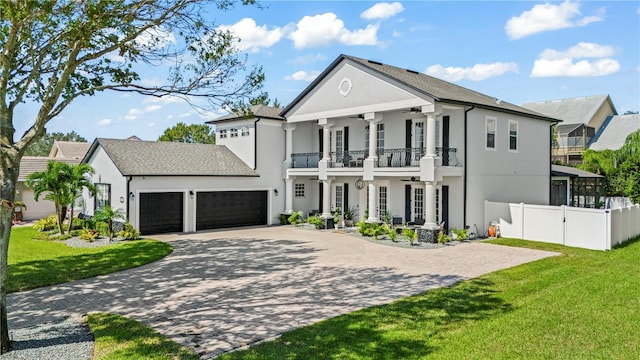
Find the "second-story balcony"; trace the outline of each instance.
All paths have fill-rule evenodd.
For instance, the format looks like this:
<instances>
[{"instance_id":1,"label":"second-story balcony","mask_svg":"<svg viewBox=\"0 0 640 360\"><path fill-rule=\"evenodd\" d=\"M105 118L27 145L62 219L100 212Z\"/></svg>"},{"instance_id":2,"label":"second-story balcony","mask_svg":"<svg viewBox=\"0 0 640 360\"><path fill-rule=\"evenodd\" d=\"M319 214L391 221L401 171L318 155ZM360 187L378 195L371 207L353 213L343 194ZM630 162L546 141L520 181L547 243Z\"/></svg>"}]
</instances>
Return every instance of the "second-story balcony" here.
<instances>
[{"instance_id":1,"label":"second-story balcony","mask_svg":"<svg viewBox=\"0 0 640 360\"><path fill-rule=\"evenodd\" d=\"M379 149L377 152L378 159L374 166L381 168L420 167L420 160L424 155L424 149L418 148L401 148L399 149ZM328 168L362 168L364 165L364 161L368 156L368 150L353 150L355 151L331 152ZM318 168L319 161L322 159L322 152L314 152L310 153L296 153L292 154L290 168ZM436 148L436 155L441 158L441 165L455 167L462 166L459 162L456 155L457 153L457 148Z\"/></svg>"}]
</instances>

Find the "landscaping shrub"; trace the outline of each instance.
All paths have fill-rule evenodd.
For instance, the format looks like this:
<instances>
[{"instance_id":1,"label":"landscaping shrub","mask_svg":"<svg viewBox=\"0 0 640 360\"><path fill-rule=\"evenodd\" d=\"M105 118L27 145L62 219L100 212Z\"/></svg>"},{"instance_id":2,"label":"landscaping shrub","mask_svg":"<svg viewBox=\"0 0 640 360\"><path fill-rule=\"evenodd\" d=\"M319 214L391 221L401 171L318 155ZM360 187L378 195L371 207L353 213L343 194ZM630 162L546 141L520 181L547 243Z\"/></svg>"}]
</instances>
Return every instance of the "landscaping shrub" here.
<instances>
[{"instance_id":1,"label":"landscaping shrub","mask_svg":"<svg viewBox=\"0 0 640 360\"><path fill-rule=\"evenodd\" d=\"M411 245L413 245L417 239L417 233L415 230L408 228L404 228L402 231L403 236L405 236L408 240Z\"/></svg>"},{"instance_id":2,"label":"landscaping shrub","mask_svg":"<svg viewBox=\"0 0 640 360\"><path fill-rule=\"evenodd\" d=\"M438 235L438 243L442 244L446 244L447 242L451 241L451 237L444 232L442 231L440 231Z\"/></svg>"},{"instance_id":3,"label":"landscaping shrub","mask_svg":"<svg viewBox=\"0 0 640 360\"><path fill-rule=\"evenodd\" d=\"M140 238L140 232L135 228L128 222L124 224L124 228L123 229L119 231L117 235L125 240L136 240Z\"/></svg>"},{"instance_id":4,"label":"landscaping shrub","mask_svg":"<svg viewBox=\"0 0 640 360\"><path fill-rule=\"evenodd\" d=\"M293 212L288 218L288 222L293 225L296 225L301 223L302 221L302 216L303 216L302 212L298 211L299 212Z\"/></svg>"},{"instance_id":5,"label":"landscaping shrub","mask_svg":"<svg viewBox=\"0 0 640 360\"><path fill-rule=\"evenodd\" d=\"M36 221L33 226L33 229L41 232L54 230L57 226L57 220L56 215L52 214L47 217Z\"/></svg>"},{"instance_id":6,"label":"landscaping shrub","mask_svg":"<svg viewBox=\"0 0 640 360\"><path fill-rule=\"evenodd\" d=\"M80 232L78 236L81 239L89 242L93 242L97 238L99 234L97 230L93 229L85 228L83 228Z\"/></svg>"},{"instance_id":7,"label":"landscaping shrub","mask_svg":"<svg viewBox=\"0 0 640 360\"><path fill-rule=\"evenodd\" d=\"M95 230L97 230L100 236L108 236L109 234L109 227L107 223L106 222L98 221L95 224Z\"/></svg>"},{"instance_id":8,"label":"landscaping shrub","mask_svg":"<svg viewBox=\"0 0 640 360\"><path fill-rule=\"evenodd\" d=\"M288 219L289 215L287 214L281 214L280 213L279 218L280 225L287 225L288 223Z\"/></svg>"},{"instance_id":9,"label":"landscaping shrub","mask_svg":"<svg viewBox=\"0 0 640 360\"><path fill-rule=\"evenodd\" d=\"M457 241L462 241L462 240L467 238L468 237L467 230L463 228L460 229L454 228L450 231L455 235Z\"/></svg>"},{"instance_id":10,"label":"landscaping shrub","mask_svg":"<svg viewBox=\"0 0 640 360\"><path fill-rule=\"evenodd\" d=\"M324 226L324 219L320 216L322 215L315 215L307 218L306 223L308 223L314 225L316 229L322 229Z\"/></svg>"}]
</instances>

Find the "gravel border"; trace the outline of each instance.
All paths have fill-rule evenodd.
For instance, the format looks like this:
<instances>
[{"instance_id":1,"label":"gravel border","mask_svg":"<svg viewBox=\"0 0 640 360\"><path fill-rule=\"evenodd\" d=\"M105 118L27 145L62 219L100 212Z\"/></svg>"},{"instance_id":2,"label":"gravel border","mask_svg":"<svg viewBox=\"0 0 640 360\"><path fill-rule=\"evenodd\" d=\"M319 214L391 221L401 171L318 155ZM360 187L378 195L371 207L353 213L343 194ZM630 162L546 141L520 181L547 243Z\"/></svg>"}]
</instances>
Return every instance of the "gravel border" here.
<instances>
[{"instance_id":1,"label":"gravel border","mask_svg":"<svg viewBox=\"0 0 640 360\"><path fill-rule=\"evenodd\" d=\"M41 324L37 326L26 328L10 330L9 332L12 350L9 352L0 356L1 360L35 360L46 359L69 360L81 360L93 358L94 346L95 341L93 335L90 331L85 319L86 318L70 317L60 322Z\"/></svg>"},{"instance_id":2,"label":"gravel border","mask_svg":"<svg viewBox=\"0 0 640 360\"><path fill-rule=\"evenodd\" d=\"M92 248L106 246L126 242L125 240L114 239L110 242L108 238L99 238L91 242L83 240L78 237L73 237L63 241L66 245L71 247Z\"/></svg>"}]
</instances>

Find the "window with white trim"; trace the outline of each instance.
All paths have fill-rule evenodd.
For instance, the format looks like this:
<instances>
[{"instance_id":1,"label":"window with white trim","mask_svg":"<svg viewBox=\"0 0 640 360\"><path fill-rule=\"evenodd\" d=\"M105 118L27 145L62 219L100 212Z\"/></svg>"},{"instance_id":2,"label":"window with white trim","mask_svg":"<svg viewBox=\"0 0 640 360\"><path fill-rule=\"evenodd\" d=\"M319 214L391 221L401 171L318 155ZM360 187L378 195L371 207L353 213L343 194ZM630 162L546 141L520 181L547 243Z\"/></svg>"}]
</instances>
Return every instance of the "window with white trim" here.
<instances>
[{"instance_id":1,"label":"window with white trim","mask_svg":"<svg viewBox=\"0 0 640 360\"><path fill-rule=\"evenodd\" d=\"M369 143L369 135L370 127L371 126L367 125L365 127L365 140L364 138L365 146L365 157L368 157L369 153L370 144Z\"/></svg>"},{"instance_id":2,"label":"window with white trim","mask_svg":"<svg viewBox=\"0 0 640 360\"><path fill-rule=\"evenodd\" d=\"M101 183L96 183L95 185L96 189L94 207L95 205L95 210L100 210L105 208L105 207L110 205L111 188L111 184Z\"/></svg>"},{"instance_id":3,"label":"window with white trim","mask_svg":"<svg viewBox=\"0 0 640 360\"><path fill-rule=\"evenodd\" d=\"M378 122L377 127L377 150L379 155L384 149L384 145L385 141L384 136L384 124Z\"/></svg>"},{"instance_id":4,"label":"window with white trim","mask_svg":"<svg viewBox=\"0 0 640 360\"><path fill-rule=\"evenodd\" d=\"M496 150L496 131L497 119L493 117L486 117L485 126L485 150Z\"/></svg>"},{"instance_id":5,"label":"window with white trim","mask_svg":"<svg viewBox=\"0 0 640 360\"><path fill-rule=\"evenodd\" d=\"M341 215L343 208L343 186L341 185L336 185L335 188L335 204L333 211L335 212L337 209Z\"/></svg>"},{"instance_id":6,"label":"window with white trim","mask_svg":"<svg viewBox=\"0 0 640 360\"><path fill-rule=\"evenodd\" d=\"M294 196L297 198L301 198L305 197L305 184L303 183L296 183L294 186Z\"/></svg>"},{"instance_id":7,"label":"window with white trim","mask_svg":"<svg viewBox=\"0 0 640 360\"><path fill-rule=\"evenodd\" d=\"M414 188L414 221L418 219L424 219L424 188Z\"/></svg>"},{"instance_id":8,"label":"window with white trim","mask_svg":"<svg viewBox=\"0 0 640 360\"><path fill-rule=\"evenodd\" d=\"M225 129L223 130L219 130L219 138L227 138L227 130Z\"/></svg>"},{"instance_id":9,"label":"window with white trim","mask_svg":"<svg viewBox=\"0 0 640 360\"><path fill-rule=\"evenodd\" d=\"M380 186L379 189L379 194L378 201L379 205L378 209L379 213L379 216L383 216L388 212L388 208L387 187L385 186Z\"/></svg>"},{"instance_id":10,"label":"window with white trim","mask_svg":"<svg viewBox=\"0 0 640 360\"><path fill-rule=\"evenodd\" d=\"M250 134L249 128L247 127L243 127L241 130L241 136L249 136Z\"/></svg>"},{"instance_id":11,"label":"window with white trim","mask_svg":"<svg viewBox=\"0 0 640 360\"><path fill-rule=\"evenodd\" d=\"M518 122L514 120L509 120L508 125L509 123L509 151L513 152L517 152L518 150Z\"/></svg>"},{"instance_id":12,"label":"window with white trim","mask_svg":"<svg viewBox=\"0 0 640 360\"><path fill-rule=\"evenodd\" d=\"M233 128L231 129L230 130L230 136L231 138L238 137L238 130L237 128Z\"/></svg>"}]
</instances>

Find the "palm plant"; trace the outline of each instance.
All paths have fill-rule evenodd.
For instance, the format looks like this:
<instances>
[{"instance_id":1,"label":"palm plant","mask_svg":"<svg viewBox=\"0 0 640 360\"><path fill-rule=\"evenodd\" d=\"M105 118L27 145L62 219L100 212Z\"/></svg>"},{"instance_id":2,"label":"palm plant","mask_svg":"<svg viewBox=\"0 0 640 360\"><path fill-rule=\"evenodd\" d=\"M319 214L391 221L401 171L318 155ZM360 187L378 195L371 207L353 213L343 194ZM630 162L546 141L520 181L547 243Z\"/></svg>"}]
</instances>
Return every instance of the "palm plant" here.
<instances>
[{"instance_id":1,"label":"palm plant","mask_svg":"<svg viewBox=\"0 0 640 360\"><path fill-rule=\"evenodd\" d=\"M72 223L74 216L74 209L76 200L80 197L83 188L87 188L91 193L95 193L96 189L95 185L87 177L88 174L93 174L94 170L90 165L86 164L70 165L67 170L69 198L70 202L70 216L69 220L68 233L72 230Z\"/></svg>"},{"instance_id":2,"label":"palm plant","mask_svg":"<svg viewBox=\"0 0 640 360\"><path fill-rule=\"evenodd\" d=\"M105 207L95 211L93 219L96 221L101 221L107 223L108 229L109 241L112 241L113 237L113 222L117 220L125 218L125 212L119 208L114 210L111 206L107 205Z\"/></svg>"}]
</instances>

